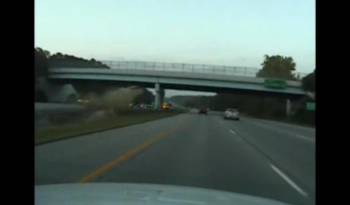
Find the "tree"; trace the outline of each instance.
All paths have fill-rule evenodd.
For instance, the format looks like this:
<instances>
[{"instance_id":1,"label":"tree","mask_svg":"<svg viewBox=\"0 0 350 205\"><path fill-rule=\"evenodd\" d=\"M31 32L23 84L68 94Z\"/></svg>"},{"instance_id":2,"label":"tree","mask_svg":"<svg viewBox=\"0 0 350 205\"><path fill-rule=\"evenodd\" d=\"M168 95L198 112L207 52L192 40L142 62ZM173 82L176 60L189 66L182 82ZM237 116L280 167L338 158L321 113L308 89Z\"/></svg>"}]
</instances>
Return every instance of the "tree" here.
<instances>
[{"instance_id":1,"label":"tree","mask_svg":"<svg viewBox=\"0 0 350 205\"><path fill-rule=\"evenodd\" d=\"M39 48L35 48L34 52L36 53L34 54L35 60L35 77L43 77L47 75L48 71L48 66L49 68L47 56L49 52L42 49L38 47Z\"/></svg>"},{"instance_id":2,"label":"tree","mask_svg":"<svg viewBox=\"0 0 350 205\"><path fill-rule=\"evenodd\" d=\"M68 67L87 68L93 67L96 68L109 68L108 66L92 58L90 60L74 56L74 55L63 54L58 52L50 57L49 60L49 66L52 67Z\"/></svg>"},{"instance_id":3,"label":"tree","mask_svg":"<svg viewBox=\"0 0 350 205\"><path fill-rule=\"evenodd\" d=\"M305 91L308 91L315 92L315 69L314 71L306 76L302 79L302 86Z\"/></svg>"},{"instance_id":4,"label":"tree","mask_svg":"<svg viewBox=\"0 0 350 205\"><path fill-rule=\"evenodd\" d=\"M265 57L264 61L261 65L263 66L261 70L257 73L257 77L272 78L278 78L288 80L295 80L296 78L293 73L295 70L296 65L292 57L285 57L278 55L270 56L266 55L263 57Z\"/></svg>"},{"instance_id":5,"label":"tree","mask_svg":"<svg viewBox=\"0 0 350 205\"><path fill-rule=\"evenodd\" d=\"M53 55L53 57L62 58L65 56L61 53L59 52L57 52L57 53Z\"/></svg>"}]
</instances>

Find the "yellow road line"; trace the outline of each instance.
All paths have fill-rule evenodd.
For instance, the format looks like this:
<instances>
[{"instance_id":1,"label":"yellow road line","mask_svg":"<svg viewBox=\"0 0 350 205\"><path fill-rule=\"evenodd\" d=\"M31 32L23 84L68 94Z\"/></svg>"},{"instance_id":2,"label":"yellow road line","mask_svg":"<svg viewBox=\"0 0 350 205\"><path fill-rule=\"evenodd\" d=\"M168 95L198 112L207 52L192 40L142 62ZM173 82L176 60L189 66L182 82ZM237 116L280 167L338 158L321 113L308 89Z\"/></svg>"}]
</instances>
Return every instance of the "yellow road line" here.
<instances>
[{"instance_id":1,"label":"yellow road line","mask_svg":"<svg viewBox=\"0 0 350 205\"><path fill-rule=\"evenodd\" d=\"M168 133L161 133L150 139L132 149L129 150L117 158L108 163L103 165L89 174L84 177L80 180L80 183L85 183L93 181L93 180L102 175L108 172L114 168L114 167L118 166L124 162L125 162L136 156L136 155L145 150L155 143L166 137L170 134L170 132Z\"/></svg>"}]
</instances>

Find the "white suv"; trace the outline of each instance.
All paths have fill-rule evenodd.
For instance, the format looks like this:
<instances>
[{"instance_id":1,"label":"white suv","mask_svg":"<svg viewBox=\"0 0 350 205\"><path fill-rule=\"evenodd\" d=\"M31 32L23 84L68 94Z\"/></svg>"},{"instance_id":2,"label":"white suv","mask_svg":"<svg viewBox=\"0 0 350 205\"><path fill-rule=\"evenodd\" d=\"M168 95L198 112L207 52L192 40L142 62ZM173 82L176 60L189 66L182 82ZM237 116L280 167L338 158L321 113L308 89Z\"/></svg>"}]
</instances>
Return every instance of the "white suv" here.
<instances>
[{"instance_id":1,"label":"white suv","mask_svg":"<svg viewBox=\"0 0 350 205\"><path fill-rule=\"evenodd\" d=\"M236 109L228 108L230 109L226 109L226 111L224 113L224 119L231 119L238 120L240 119L239 115L239 111Z\"/></svg>"}]
</instances>

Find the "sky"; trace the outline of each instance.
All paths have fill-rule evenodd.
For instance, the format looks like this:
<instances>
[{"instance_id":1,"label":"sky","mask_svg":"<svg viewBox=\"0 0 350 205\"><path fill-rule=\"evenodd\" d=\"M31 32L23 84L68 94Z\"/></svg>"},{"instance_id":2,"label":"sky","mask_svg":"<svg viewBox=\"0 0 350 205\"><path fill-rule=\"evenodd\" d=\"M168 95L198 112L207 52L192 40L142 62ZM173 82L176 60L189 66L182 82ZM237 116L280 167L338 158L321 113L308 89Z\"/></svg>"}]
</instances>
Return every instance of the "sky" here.
<instances>
[{"instance_id":1,"label":"sky","mask_svg":"<svg viewBox=\"0 0 350 205\"><path fill-rule=\"evenodd\" d=\"M280 55L293 57L298 72L310 73L315 69L315 0L164 0L35 0L35 47L40 47L53 53L60 52L74 55L85 58L94 58L98 60L135 60L188 63L229 65L236 66L247 66L260 68L265 54L270 55Z\"/></svg>"}]
</instances>

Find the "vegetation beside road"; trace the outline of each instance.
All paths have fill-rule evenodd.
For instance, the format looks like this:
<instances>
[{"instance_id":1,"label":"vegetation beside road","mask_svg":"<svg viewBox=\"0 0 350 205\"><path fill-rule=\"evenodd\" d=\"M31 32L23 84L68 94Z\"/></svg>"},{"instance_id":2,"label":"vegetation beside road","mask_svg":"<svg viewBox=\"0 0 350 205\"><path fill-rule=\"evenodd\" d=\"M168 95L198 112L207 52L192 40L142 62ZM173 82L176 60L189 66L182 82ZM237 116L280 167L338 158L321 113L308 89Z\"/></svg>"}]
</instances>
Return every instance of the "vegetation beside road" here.
<instances>
[{"instance_id":1,"label":"vegetation beside road","mask_svg":"<svg viewBox=\"0 0 350 205\"><path fill-rule=\"evenodd\" d=\"M36 69L39 73L40 74L44 74L46 73L48 68L66 67L85 68L96 68L109 69L109 67L103 63L94 59L95 58L87 59L86 59L79 57L73 55L65 54L59 52L52 54L48 51L39 47L38 47L34 49L35 53L35 61Z\"/></svg>"},{"instance_id":2,"label":"vegetation beside road","mask_svg":"<svg viewBox=\"0 0 350 205\"><path fill-rule=\"evenodd\" d=\"M98 132L110 129L124 127L131 125L137 124L159 119L176 115L181 112L148 112L130 113L118 116L111 117L97 120L89 122L83 122L77 123L73 125L65 125L49 128L39 131L35 135L35 144L40 144L78 136L91 133Z\"/></svg>"}]
</instances>

